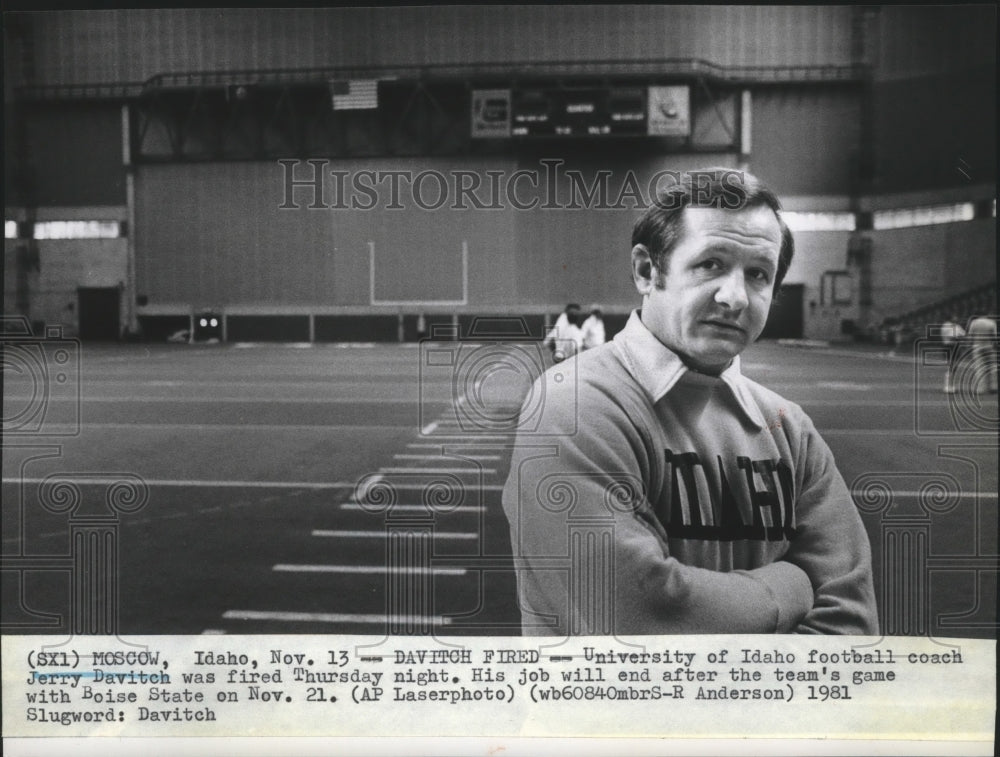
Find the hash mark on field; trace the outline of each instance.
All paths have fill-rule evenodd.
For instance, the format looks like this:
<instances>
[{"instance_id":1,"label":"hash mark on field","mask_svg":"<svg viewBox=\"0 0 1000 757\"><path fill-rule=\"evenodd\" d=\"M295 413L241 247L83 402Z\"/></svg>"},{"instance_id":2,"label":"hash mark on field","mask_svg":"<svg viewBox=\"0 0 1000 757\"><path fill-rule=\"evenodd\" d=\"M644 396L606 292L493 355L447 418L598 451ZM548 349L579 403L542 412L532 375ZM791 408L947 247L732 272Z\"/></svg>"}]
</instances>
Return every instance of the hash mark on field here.
<instances>
[{"instance_id":1,"label":"hash mark on field","mask_svg":"<svg viewBox=\"0 0 1000 757\"><path fill-rule=\"evenodd\" d=\"M142 484L148 486L178 487L239 488L255 489L260 488L291 489L335 489L352 488L357 486L357 482L320 482L212 480L160 479L142 479ZM40 484L51 481L73 483L83 485L108 485L122 482L122 478L63 475L57 473L47 477L27 477L21 478L3 477L2 484Z\"/></svg>"},{"instance_id":2,"label":"hash mark on field","mask_svg":"<svg viewBox=\"0 0 1000 757\"><path fill-rule=\"evenodd\" d=\"M514 434L504 435L490 435L469 433L463 434L434 434L432 438L439 439L456 439L471 443L477 443L483 440L491 440L508 441ZM442 443L453 445L458 442L447 441Z\"/></svg>"},{"instance_id":3,"label":"hash mark on field","mask_svg":"<svg viewBox=\"0 0 1000 757\"><path fill-rule=\"evenodd\" d=\"M363 486L360 490L356 492L356 496L364 498L371 489L384 479L384 478L380 473L365 481Z\"/></svg>"},{"instance_id":4,"label":"hash mark on field","mask_svg":"<svg viewBox=\"0 0 1000 757\"><path fill-rule=\"evenodd\" d=\"M444 575L459 576L466 575L468 571L464 568L450 568L409 566L393 567L382 565L327 565L305 564L275 564L271 570L279 572L326 573L365 574L382 574L386 573L397 574Z\"/></svg>"},{"instance_id":5,"label":"hash mark on field","mask_svg":"<svg viewBox=\"0 0 1000 757\"><path fill-rule=\"evenodd\" d=\"M380 472L386 474L423 474L444 473L459 474L463 473L472 474L497 474L496 469L488 468L466 467L442 467L438 468L432 467L386 467L380 469Z\"/></svg>"},{"instance_id":6,"label":"hash mark on field","mask_svg":"<svg viewBox=\"0 0 1000 757\"><path fill-rule=\"evenodd\" d=\"M907 438L919 439L932 433L928 431L918 435L912 426L907 428L889 429L859 429L837 428L820 428L820 433L823 437L842 436L860 437L867 436L875 437L888 436L899 436ZM983 436L984 430L957 430L941 429L933 433L947 434L952 437L961 437L965 436L974 437Z\"/></svg>"},{"instance_id":7,"label":"hash mark on field","mask_svg":"<svg viewBox=\"0 0 1000 757\"><path fill-rule=\"evenodd\" d=\"M960 499L966 498L981 499L998 499L998 492L943 492L939 492L946 496L954 496ZM905 497L909 498L922 497L934 498L937 490L932 489L925 492L913 490L894 490L890 489L891 495L895 497ZM853 489L851 492L852 496L861 497L874 493L863 489Z\"/></svg>"},{"instance_id":8,"label":"hash mark on field","mask_svg":"<svg viewBox=\"0 0 1000 757\"><path fill-rule=\"evenodd\" d=\"M412 460L444 460L453 461L459 456L451 455L445 455L441 453L435 454L394 454L393 459ZM498 455L470 455L468 457L478 460L499 460L502 458Z\"/></svg>"},{"instance_id":9,"label":"hash mark on field","mask_svg":"<svg viewBox=\"0 0 1000 757\"><path fill-rule=\"evenodd\" d=\"M417 530L403 531L398 529L378 531L352 530L332 530L316 529L310 534L315 537L354 538L385 538L390 535L397 535L402 533L408 535L417 535L428 534L437 539L477 539L479 535L475 533L424 531Z\"/></svg>"},{"instance_id":10,"label":"hash mark on field","mask_svg":"<svg viewBox=\"0 0 1000 757\"><path fill-rule=\"evenodd\" d=\"M344 404L355 405L363 403L368 404L413 404L411 399L400 397L383 397L376 400L360 400L356 398L340 397L266 397L234 396L204 396L194 397L187 395L180 395L173 397L154 397L137 395L105 396L84 395L80 396L58 396L48 397L46 402L51 404L60 403L76 403L82 401L88 403L118 403L131 402L145 404L159 403L214 404L222 403L229 404ZM32 400L33 397L26 395L7 395L8 400Z\"/></svg>"},{"instance_id":11,"label":"hash mark on field","mask_svg":"<svg viewBox=\"0 0 1000 757\"><path fill-rule=\"evenodd\" d=\"M254 432L258 431L269 432L277 431L316 432L328 433L333 429L348 429L355 433L377 431L397 431L410 428L409 424L390 425L382 424L375 425L363 424L328 424L322 423L310 424L210 423L156 423L134 422L121 423L115 422L87 422L81 427L88 432L99 429L154 430L186 430L199 431L238 430L244 432ZM80 426L67 424L46 424L45 429L46 433L38 436L55 435L68 435L80 437Z\"/></svg>"},{"instance_id":12,"label":"hash mark on field","mask_svg":"<svg viewBox=\"0 0 1000 757\"><path fill-rule=\"evenodd\" d=\"M437 449L440 453L445 449L451 450L458 449L480 448L493 450L507 447L510 442L500 443L481 443L477 437L473 440L465 443L453 442L416 442L407 444L406 448L423 449Z\"/></svg>"},{"instance_id":13,"label":"hash mark on field","mask_svg":"<svg viewBox=\"0 0 1000 757\"><path fill-rule=\"evenodd\" d=\"M846 381L823 381L817 383L817 387L832 389L840 389L854 391L871 391L874 387L870 384L864 384L856 382Z\"/></svg>"},{"instance_id":14,"label":"hash mark on field","mask_svg":"<svg viewBox=\"0 0 1000 757\"><path fill-rule=\"evenodd\" d=\"M390 615L347 613L322 613L232 610L224 613L223 619L293 622L336 623L351 623L367 625L383 625L388 623L416 625L420 624L445 625L451 624L451 618L440 616Z\"/></svg>"},{"instance_id":15,"label":"hash mark on field","mask_svg":"<svg viewBox=\"0 0 1000 757\"><path fill-rule=\"evenodd\" d=\"M393 489L401 490L410 489L418 489L423 490L427 487L427 483L411 482L398 482L389 481L384 484ZM481 491L502 491L504 485L500 484L469 484L467 488Z\"/></svg>"},{"instance_id":16,"label":"hash mark on field","mask_svg":"<svg viewBox=\"0 0 1000 757\"><path fill-rule=\"evenodd\" d=\"M428 506L416 504L396 504L389 507L394 512L419 512L426 513L430 511L434 511L438 514L443 514L484 512L486 508L478 505L474 506L463 506L451 507L446 510L439 511ZM347 502L340 505L340 508L346 510L359 510L367 512L372 512L371 508L355 502Z\"/></svg>"},{"instance_id":17,"label":"hash mark on field","mask_svg":"<svg viewBox=\"0 0 1000 757\"><path fill-rule=\"evenodd\" d=\"M156 479L143 479L142 483L147 486L209 488L235 488L258 489L262 488L319 490L340 489L355 489L359 485L357 481L327 482L311 482L210 480ZM122 479L102 477L75 477L71 475L54 474L48 477L2 477L2 484L40 484L55 480L83 485L105 485L119 483ZM427 485L420 483L392 482L391 486L395 489L423 489ZM475 488L481 491L499 491L503 489L503 484L476 484Z\"/></svg>"}]
</instances>

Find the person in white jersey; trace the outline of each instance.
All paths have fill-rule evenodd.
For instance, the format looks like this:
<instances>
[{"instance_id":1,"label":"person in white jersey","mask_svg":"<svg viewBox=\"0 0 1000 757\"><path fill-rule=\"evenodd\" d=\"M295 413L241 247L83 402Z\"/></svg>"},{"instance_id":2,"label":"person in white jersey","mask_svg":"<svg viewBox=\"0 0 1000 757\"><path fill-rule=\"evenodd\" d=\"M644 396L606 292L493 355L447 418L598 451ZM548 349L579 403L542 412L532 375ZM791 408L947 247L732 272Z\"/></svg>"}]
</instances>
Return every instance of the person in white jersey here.
<instances>
[{"instance_id":1,"label":"person in white jersey","mask_svg":"<svg viewBox=\"0 0 1000 757\"><path fill-rule=\"evenodd\" d=\"M569 303L557 319L554 325L543 341L552 353L554 362L558 363L576 354L582 349L583 339L583 333L580 327L582 320L582 311L580 305L576 303Z\"/></svg>"},{"instance_id":2,"label":"person in white jersey","mask_svg":"<svg viewBox=\"0 0 1000 757\"><path fill-rule=\"evenodd\" d=\"M940 338L948 353L948 362L945 373L943 392L947 394L952 394L956 393L955 373L961 354L962 340L966 333L960 324L956 315L952 315L940 325Z\"/></svg>"},{"instance_id":3,"label":"person in white jersey","mask_svg":"<svg viewBox=\"0 0 1000 757\"><path fill-rule=\"evenodd\" d=\"M996 394L998 390L998 374L997 356L998 328L995 318L983 315L971 318L969 322L966 337L970 347L971 375L975 383L975 391Z\"/></svg>"},{"instance_id":4,"label":"person in white jersey","mask_svg":"<svg viewBox=\"0 0 1000 757\"><path fill-rule=\"evenodd\" d=\"M581 328L582 334L582 349L590 349L604 344L606 340L605 328L602 309L599 305L593 304L590 308L590 314L584 322Z\"/></svg>"}]
</instances>

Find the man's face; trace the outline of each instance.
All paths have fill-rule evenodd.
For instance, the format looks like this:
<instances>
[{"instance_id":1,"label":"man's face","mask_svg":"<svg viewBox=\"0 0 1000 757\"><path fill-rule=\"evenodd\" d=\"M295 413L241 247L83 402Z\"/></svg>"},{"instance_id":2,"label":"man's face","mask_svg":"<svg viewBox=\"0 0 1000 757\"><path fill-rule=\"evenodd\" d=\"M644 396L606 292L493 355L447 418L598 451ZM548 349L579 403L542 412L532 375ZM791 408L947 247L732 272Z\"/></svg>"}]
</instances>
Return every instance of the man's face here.
<instances>
[{"instance_id":1,"label":"man's face","mask_svg":"<svg viewBox=\"0 0 1000 757\"><path fill-rule=\"evenodd\" d=\"M708 373L719 373L762 332L770 308L781 243L781 229L775 214L768 206L733 211L713 208L686 208L683 215L684 231L669 257L666 272L659 272L653 266L649 280L636 273L636 285L643 294L642 321L663 344L680 355L691 368Z\"/></svg>"}]
</instances>

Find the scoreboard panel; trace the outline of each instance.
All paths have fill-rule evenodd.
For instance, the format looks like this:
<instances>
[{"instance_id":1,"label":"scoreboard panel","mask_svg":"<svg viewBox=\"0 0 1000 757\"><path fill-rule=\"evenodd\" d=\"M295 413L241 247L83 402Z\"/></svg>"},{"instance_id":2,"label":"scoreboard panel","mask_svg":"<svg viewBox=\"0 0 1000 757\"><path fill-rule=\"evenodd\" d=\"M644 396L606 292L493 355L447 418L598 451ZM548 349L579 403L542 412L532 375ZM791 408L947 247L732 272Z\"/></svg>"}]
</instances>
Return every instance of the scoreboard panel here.
<instances>
[{"instance_id":1,"label":"scoreboard panel","mask_svg":"<svg viewBox=\"0 0 1000 757\"><path fill-rule=\"evenodd\" d=\"M512 94L511 123L511 135L515 137L591 137L614 136L645 136L647 132L647 91L644 86L609 88L546 88L515 90Z\"/></svg>"}]
</instances>

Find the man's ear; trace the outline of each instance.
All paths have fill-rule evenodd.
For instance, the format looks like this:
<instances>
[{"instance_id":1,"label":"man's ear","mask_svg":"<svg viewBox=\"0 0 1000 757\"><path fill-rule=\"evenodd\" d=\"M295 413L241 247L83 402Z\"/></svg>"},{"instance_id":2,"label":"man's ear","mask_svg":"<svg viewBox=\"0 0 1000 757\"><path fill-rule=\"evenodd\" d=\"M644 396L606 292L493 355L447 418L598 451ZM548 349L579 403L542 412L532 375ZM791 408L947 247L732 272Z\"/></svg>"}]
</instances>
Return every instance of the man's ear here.
<instances>
[{"instance_id":1,"label":"man's ear","mask_svg":"<svg viewBox=\"0 0 1000 757\"><path fill-rule=\"evenodd\" d=\"M644 295L648 294L654 287L653 274L653 263L649 251L645 245L638 244L633 247L631 254L631 267L633 280L639 294Z\"/></svg>"}]
</instances>

